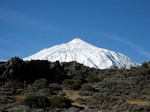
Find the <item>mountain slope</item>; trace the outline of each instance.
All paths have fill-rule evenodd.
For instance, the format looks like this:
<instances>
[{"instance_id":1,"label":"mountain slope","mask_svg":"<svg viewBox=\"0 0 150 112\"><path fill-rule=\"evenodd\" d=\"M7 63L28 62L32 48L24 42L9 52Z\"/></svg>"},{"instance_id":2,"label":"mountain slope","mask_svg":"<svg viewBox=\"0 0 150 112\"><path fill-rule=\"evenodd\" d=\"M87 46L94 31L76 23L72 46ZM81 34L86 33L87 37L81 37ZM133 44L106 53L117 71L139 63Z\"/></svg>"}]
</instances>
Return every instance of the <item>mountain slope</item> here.
<instances>
[{"instance_id":1,"label":"mountain slope","mask_svg":"<svg viewBox=\"0 0 150 112\"><path fill-rule=\"evenodd\" d=\"M120 53L114 52L109 50L96 47L90 44L85 42L82 40L78 38L75 39L67 43L62 44L60 45L56 45L52 47L41 50L41 51L26 58L23 59L26 60L37 60L35 59L44 60L48 60L53 62L59 60L57 61L63 62L78 61L76 62L81 63L85 65L86 66L102 69L104 69L109 68L113 66L117 66L119 68L129 68L132 66L136 66L137 64L135 63L126 56Z\"/></svg>"}]
</instances>

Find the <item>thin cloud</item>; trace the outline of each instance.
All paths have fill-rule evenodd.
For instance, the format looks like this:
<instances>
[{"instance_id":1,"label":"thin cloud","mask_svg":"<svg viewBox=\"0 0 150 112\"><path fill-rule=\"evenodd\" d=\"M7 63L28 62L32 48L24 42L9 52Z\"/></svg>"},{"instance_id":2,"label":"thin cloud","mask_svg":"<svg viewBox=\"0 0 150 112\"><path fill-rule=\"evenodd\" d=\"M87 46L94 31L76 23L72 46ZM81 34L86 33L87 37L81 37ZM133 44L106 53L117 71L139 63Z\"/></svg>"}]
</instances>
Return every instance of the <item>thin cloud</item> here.
<instances>
[{"instance_id":1,"label":"thin cloud","mask_svg":"<svg viewBox=\"0 0 150 112\"><path fill-rule=\"evenodd\" d=\"M116 36L104 33L100 33L100 35L104 36L113 40L120 42L129 46L136 52L148 58L150 58L150 53L146 51L141 47L131 41L123 39L124 38L120 38Z\"/></svg>"},{"instance_id":2,"label":"thin cloud","mask_svg":"<svg viewBox=\"0 0 150 112\"><path fill-rule=\"evenodd\" d=\"M13 28L17 30L18 29L20 30L17 33L12 31L9 33L5 33L5 32L0 35L1 36L0 39L1 48L0 49L0 58L3 59L7 59L14 56L14 54L18 56L20 55L19 52L21 52L23 48L24 50L25 48L24 43L32 43L33 40L29 38L24 38L24 39L20 36L19 35L21 30L28 32L28 31L35 32L46 32L50 33L52 32L56 33L63 34L63 29L53 24L49 21L44 21L38 18L34 18L34 17L21 12L4 8L0 8L0 22L4 24L5 24L5 29L7 26L9 27L13 29Z\"/></svg>"},{"instance_id":3,"label":"thin cloud","mask_svg":"<svg viewBox=\"0 0 150 112\"><path fill-rule=\"evenodd\" d=\"M50 31L57 32L61 33L60 32L63 30L58 27L54 25L49 22L46 22L33 17L27 15L17 11L7 9L3 8L0 8L0 20L5 21L11 25L16 26L14 27L18 26L22 28L25 28L35 30Z\"/></svg>"}]
</instances>

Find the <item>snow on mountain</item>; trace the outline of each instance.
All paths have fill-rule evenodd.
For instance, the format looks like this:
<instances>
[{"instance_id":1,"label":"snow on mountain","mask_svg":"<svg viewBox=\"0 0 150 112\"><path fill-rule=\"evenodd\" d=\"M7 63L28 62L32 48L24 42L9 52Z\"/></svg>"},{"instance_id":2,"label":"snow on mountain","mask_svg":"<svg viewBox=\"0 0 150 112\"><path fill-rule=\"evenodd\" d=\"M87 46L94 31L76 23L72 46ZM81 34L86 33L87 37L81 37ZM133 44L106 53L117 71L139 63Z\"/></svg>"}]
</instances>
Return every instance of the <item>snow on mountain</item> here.
<instances>
[{"instance_id":1,"label":"snow on mountain","mask_svg":"<svg viewBox=\"0 0 150 112\"><path fill-rule=\"evenodd\" d=\"M83 64L86 66L102 69L104 69L109 68L113 66L117 66L119 68L129 68L132 66L136 66L138 65L126 56L120 53L119 53L105 49L96 47L78 38L71 40L70 42L59 45L56 45L52 47L44 49L39 52L28 57L24 58L24 60L38 60L36 59L43 60L48 60L53 62L58 60L58 61L62 62L66 62L75 61L79 63Z\"/></svg>"}]
</instances>

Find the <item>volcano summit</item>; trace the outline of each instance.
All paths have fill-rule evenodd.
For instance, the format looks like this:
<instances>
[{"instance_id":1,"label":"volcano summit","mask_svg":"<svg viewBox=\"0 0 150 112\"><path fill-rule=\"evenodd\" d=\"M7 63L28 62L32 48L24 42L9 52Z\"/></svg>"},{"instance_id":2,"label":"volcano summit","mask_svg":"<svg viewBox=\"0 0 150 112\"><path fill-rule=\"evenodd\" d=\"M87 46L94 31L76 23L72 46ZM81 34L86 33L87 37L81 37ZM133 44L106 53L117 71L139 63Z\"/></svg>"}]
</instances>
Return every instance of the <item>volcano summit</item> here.
<instances>
[{"instance_id":1,"label":"volcano summit","mask_svg":"<svg viewBox=\"0 0 150 112\"><path fill-rule=\"evenodd\" d=\"M75 61L79 63L86 65L84 66L92 67L100 69L112 68L111 67L115 66L119 68L129 68L133 66L137 66L138 65L126 56L120 53L101 48L99 48L88 43L84 41L79 38L76 38L71 41L67 43L62 44L53 46L53 47L43 49L37 53L23 59L26 60L38 60L36 59L43 60L47 60L52 62L56 61L65 62Z\"/></svg>"}]
</instances>

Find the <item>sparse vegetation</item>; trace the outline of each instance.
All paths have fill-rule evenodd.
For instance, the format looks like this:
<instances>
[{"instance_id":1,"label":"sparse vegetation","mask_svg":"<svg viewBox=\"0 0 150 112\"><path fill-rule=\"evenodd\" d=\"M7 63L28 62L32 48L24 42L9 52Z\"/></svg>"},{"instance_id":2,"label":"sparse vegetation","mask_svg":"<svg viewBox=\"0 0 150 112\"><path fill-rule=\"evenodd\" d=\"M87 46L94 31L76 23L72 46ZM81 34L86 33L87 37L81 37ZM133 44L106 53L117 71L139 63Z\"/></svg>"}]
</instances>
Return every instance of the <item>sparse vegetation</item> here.
<instances>
[{"instance_id":1,"label":"sparse vegetation","mask_svg":"<svg viewBox=\"0 0 150 112\"><path fill-rule=\"evenodd\" d=\"M33 84L33 86L38 88L39 89L46 88L46 87L48 83L46 79L41 78L41 79L36 80Z\"/></svg>"},{"instance_id":2,"label":"sparse vegetation","mask_svg":"<svg viewBox=\"0 0 150 112\"><path fill-rule=\"evenodd\" d=\"M50 107L50 103L49 99L43 96L31 95L29 96L27 96L24 101L26 105L30 107L31 108L41 108Z\"/></svg>"},{"instance_id":3,"label":"sparse vegetation","mask_svg":"<svg viewBox=\"0 0 150 112\"><path fill-rule=\"evenodd\" d=\"M96 91L96 89L92 86L88 84L86 84L82 86L81 89L81 90L86 91Z\"/></svg>"},{"instance_id":4,"label":"sparse vegetation","mask_svg":"<svg viewBox=\"0 0 150 112\"><path fill-rule=\"evenodd\" d=\"M82 84L73 79L65 79L63 82L63 84L67 87L68 87L73 90L79 90Z\"/></svg>"},{"instance_id":5,"label":"sparse vegetation","mask_svg":"<svg viewBox=\"0 0 150 112\"><path fill-rule=\"evenodd\" d=\"M70 101L66 98L63 96L53 95L55 96L50 97L51 106L53 107L62 108L69 108L71 105Z\"/></svg>"},{"instance_id":6,"label":"sparse vegetation","mask_svg":"<svg viewBox=\"0 0 150 112\"><path fill-rule=\"evenodd\" d=\"M150 74L150 62L144 62L141 66L133 67L129 69L122 69L114 68L102 70L86 67L84 65L74 62L62 63L61 65L58 61L56 62L51 62L39 60L24 61L18 57L14 57L8 61L0 63L0 111L9 111L7 112L16 111L31 111L29 110L39 111L38 109L49 111L73 111L77 112L79 111L84 112L89 111L94 112L92 111L125 112L149 112L150 110Z\"/></svg>"}]
</instances>

